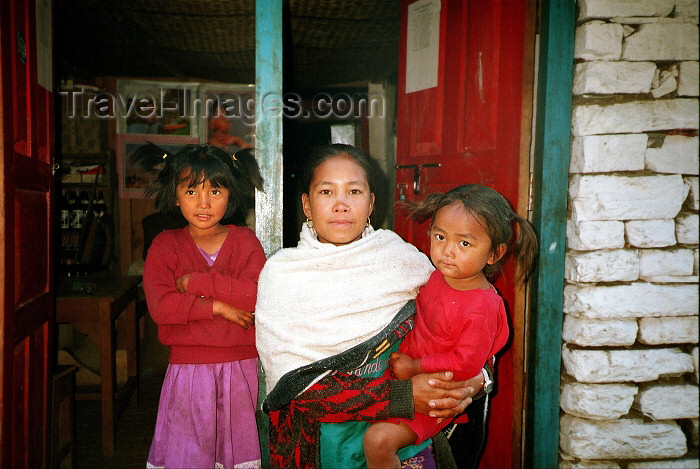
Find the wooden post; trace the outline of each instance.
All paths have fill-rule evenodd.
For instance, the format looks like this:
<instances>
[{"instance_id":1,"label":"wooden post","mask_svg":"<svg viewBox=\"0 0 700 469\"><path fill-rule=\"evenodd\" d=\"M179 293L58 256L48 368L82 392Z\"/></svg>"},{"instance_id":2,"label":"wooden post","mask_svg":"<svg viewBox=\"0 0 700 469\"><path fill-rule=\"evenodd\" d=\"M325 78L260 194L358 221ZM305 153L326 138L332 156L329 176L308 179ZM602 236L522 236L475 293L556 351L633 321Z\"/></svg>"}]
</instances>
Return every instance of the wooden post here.
<instances>
[{"instance_id":1,"label":"wooden post","mask_svg":"<svg viewBox=\"0 0 700 469\"><path fill-rule=\"evenodd\" d=\"M573 49L576 3L570 0L544 0L541 4L541 29L535 150L534 224L539 236L540 250L537 269L533 278L533 291L530 320L528 390L528 425L526 439L526 458L525 467L558 468L561 360L565 246L566 240L566 217L571 130Z\"/></svg>"},{"instance_id":2,"label":"wooden post","mask_svg":"<svg viewBox=\"0 0 700 469\"><path fill-rule=\"evenodd\" d=\"M256 154L265 183L265 193L256 193L256 232L268 257L282 247L282 80L282 0L256 0Z\"/></svg>"},{"instance_id":3,"label":"wooden post","mask_svg":"<svg viewBox=\"0 0 700 469\"><path fill-rule=\"evenodd\" d=\"M273 254L282 247L283 174L282 169L282 9L282 0L256 0L256 155L264 181L265 193L256 192L256 233L268 257ZM259 377L258 408L256 414L260 443L262 467L265 469L270 467L268 435L269 418L259 409L266 395L264 374L260 368Z\"/></svg>"}]
</instances>

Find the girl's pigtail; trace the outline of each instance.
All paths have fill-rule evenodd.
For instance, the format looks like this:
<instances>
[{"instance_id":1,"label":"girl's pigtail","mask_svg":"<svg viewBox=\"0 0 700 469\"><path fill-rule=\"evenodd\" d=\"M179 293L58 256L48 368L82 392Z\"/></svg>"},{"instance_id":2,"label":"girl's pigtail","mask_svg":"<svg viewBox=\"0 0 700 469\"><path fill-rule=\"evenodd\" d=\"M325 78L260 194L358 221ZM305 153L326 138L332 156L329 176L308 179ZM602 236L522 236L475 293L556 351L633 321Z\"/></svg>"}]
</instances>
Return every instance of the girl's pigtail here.
<instances>
[{"instance_id":1,"label":"girl's pigtail","mask_svg":"<svg viewBox=\"0 0 700 469\"><path fill-rule=\"evenodd\" d=\"M260 169L255 157L254 150L251 148L246 148L241 150L240 150L233 155L234 165L241 175L240 182L247 186L249 184L260 191L264 192L263 185L263 179L260 173Z\"/></svg>"},{"instance_id":2,"label":"girl's pigtail","mask_svg":"<svg viewBox=\"0 0 700 469\"><path fill-rule=\"evenodd\" d=\"M423 200L415 202L407 202L402 204L402 211L406 213L409 218L420 223L432 218L438 206L444 195L441 193L433 193L426 196Z\"/></svg>"},{"instance_id":3,"label":"girl's pigtail","mask_svg":"<svg viewBox=\"0 0 700 469\"><path fill-rule=\"evenodd\" d=\"M533 269L538 252L538 242L536 234L532 225L529 221L521 217L517 214L513 212L513 217L516 221L518 225L518 230L512 253L516 260L520 271L518 276L518 280L523 281L527 280Z\"/></svg>"}]
</instances>

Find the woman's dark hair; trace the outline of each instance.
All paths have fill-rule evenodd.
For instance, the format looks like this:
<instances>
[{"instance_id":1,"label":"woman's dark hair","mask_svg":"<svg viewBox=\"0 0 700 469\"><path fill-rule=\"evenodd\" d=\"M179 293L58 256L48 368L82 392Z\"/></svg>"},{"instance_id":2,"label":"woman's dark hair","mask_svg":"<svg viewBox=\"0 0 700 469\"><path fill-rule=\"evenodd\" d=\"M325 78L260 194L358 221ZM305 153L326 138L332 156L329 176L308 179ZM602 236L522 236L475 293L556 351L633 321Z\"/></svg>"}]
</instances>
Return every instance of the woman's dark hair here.
<instances>
[{"instance_id":1,"label":"woman's dark hair","mask_svg":"<svg viewBox=\"0 0 700 469\"><path fill-rule=\"evenodd\" d=\"M404 205L409 212L409 217L419 222L423 222L430 219L432 224L438 211L445 206L456 204L460 205L480 222L487 232L492 242L492 249L496 249L499 245L504 244L515 258L521 270L519 276L522 281L527 277L533 268L538 248L537 237L531 224L516 213L504 196L495 190L486 186L475 184L470 184L457 187L444 194L431 194L421 201ZM491 265L487 264L484 268L484 273L488 279L493 279L501 269L506 257L505 254L499 261ZM514 240L513 222L518 224L517 236Z\"/></svg>"},{"instance_id":2,"label":"woman's dark hair","mask_svg":"<svg viewBox=\"0 0 700 469\"><path fill-rule=\"evenodd\" d=\"M229 198L225 218L230 217L242 208L246 208L254 198L254 188L262 189L262 181L252 150L248 149L242 150L231 156L219 148L208 144L200 145L187 145L174 155L165 155L164 167L159 171L157 178L148 186L146 193L147 197L154 197L154 204L157 210L167 213L177 213L177 202L176 189L178 184L186 180L189 187L194 187L208 181L216 188L226 188L229 192ZM187 170L186 178L182 180L181 175Z\"/></svg>"},{"instance_id":3,"label":"woman's dark hair","mask_svg":"<svg viewBox=\"0 0 700 469\"><path fill-rule=\"evenodd\" d=\"M301 188L302 193L308 194L317 167L330 158L340 156L347 155L359 166L363 169L368 180L370 192L376 194L379 177L379 171L372 159L361 151L352 146L344 144L333 144L315 147L306 159Z\"/></svg>"}]
</instances>

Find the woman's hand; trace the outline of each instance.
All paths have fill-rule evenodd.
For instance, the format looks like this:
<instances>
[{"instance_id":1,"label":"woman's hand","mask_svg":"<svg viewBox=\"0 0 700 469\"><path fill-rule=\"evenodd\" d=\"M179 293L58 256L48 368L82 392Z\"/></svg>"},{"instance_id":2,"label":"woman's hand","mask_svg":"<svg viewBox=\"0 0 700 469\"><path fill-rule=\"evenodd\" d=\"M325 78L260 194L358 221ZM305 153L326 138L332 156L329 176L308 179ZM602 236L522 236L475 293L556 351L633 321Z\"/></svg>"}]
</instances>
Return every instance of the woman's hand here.
<instances>
[{"instance_id":1,"label":"woman's hand","mask_svg":"<svg viewBox=\"0 0 700 469\"><path fill-rule=\"evenodd\" d=\"M482 373L465 381L452 381L453 373L448 371L435 373L422 373L411 378L413 387L413 396L415 411L429 415L433 417L450 418L460 414L472 402L472 398L480 391L484 384L484 378Z\"/></svg>"},{"instance_id":2,"label":"woman's hand","mask_svg":"<svg viewBox=\"0 0 700 469\"><path fill-rule=\"evenodd\" d=\"M254 322L254 313L241 310L229 304L219 300L213 300L213 314L221 316L228 320L236 323L247 330Z\"/></svg>"}]
</instances>

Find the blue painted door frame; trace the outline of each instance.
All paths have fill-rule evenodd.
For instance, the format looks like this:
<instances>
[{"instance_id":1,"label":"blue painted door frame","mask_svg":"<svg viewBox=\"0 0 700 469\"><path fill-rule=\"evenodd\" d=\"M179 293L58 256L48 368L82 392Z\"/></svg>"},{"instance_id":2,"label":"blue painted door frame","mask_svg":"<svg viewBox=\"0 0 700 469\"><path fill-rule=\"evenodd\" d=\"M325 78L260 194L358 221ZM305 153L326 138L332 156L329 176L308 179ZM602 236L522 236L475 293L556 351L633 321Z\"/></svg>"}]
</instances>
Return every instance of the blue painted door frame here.
<instances>
[{"instance_id":1,"label":"blue painted door frame","mask_svg":"<svg viewBox=\"0 0 700 469\"><path fill-rule=\"evenodd\" d=\"M543 0L540 5L540 47L538 72L535 147L534 225L539 236L540 246L537 268L533 276L530 315L528 370L527 419L524 466L535 468L558 468L561 360L565 246L566 242L566 218L571 130L573 52L576 2L572 0Z\"/></svg>"}]
</instances>

